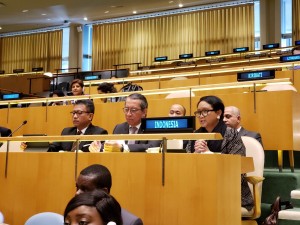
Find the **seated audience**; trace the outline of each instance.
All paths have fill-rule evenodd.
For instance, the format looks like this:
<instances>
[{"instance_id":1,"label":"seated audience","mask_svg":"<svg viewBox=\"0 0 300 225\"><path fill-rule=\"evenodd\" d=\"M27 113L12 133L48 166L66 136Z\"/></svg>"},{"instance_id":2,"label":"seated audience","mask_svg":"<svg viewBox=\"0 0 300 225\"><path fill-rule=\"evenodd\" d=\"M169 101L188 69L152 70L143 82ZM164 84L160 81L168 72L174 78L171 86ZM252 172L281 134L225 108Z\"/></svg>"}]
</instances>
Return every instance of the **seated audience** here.
<instances>
[{"instance_id":1,"label":"seated audience","mask_svg":"<svg viewBox=\"0 0 300 225\"><path fill-rule=\"evenodd\" d=\"M174 117L185 116L186 114L186 110L184 106L179 104L173 104L170 108L169 115L170 117Z\"/></svg>"},{"instance_id":2,"label":"seated audience","mask_svg":"<svg viewBox=\"0 0 300 225\"><path fill-rule=\"evenodd\" d=\"M148 103L146 98L142 95L138 93L134 93L129 95L126 99L125 104L123 111L125 115L126 122L116 125L113 131L113 134L140 134L144 132L141 129L141 119L146 117L148 108ZM145 152L146 149L153 147L159 147L162 141L153 141L149 140L143 141L135 141L129 140L131 141L109 141L104 144L115 147L125 151L126 152Z\"/></svg>"},{"instance_id":3,"label":"seated audience","mask_svg":"<svg viewBox=\"0 0 300 225\"><path fill-rule=\"evenodd\" d=\"M247 136L255 138L257 140L263 145L260 133L249 131L245 129L241 126L241 118L240 111L237 107L233 106L227 106L229 107L225 107L224 114L224 121L227 126L237 130L239 135L242 136Z\"/></svg>"},{"instance_id":4,"label":"seated audience","mask_svg":"<svg viewBox=\"0 0 300 225\"><path fill-rule=\"evenodd\" d=\"M187 152L196 153L205 153L220 152L223 154L237 154L245 156L245 147L240 136L239 136L237 130L227 127L223 120L224 112L224 105L221 99L215 96L205 96L199 99L197 106L197 111L193 114L198 118L201 125L199 129L194 132L199 133L219 133L223 136L223 140L212 140L204 141L206 140L189 141L189 142L186 148ZM253 207L253 198L247 182L245 178L245 174L242 174L241 179L241 199L242 207L246 208L247 210L251 210Z\"/></svg>"},{"instance_id":5,"label":"seated audience","mask_svg":"<svg viewBox=\"0 0 300 225\"><path fill-rule=\"evenodd\" d=\"M117 89L115 88L113 83L109 83L105 82L100 84L99 85L97 89L98 90L98 94L104 94L113 93L117 93ZM102 98L101 101L105 103L108 102L117 102L117 99L115 98Z\"/></svg>"},{"instance_id":6,"label":"seated audience","mask_svg":"<svg viewBox=\"0 0 300 225\"><path fill-rule=\"evenodd\" d=\"M67 205L64 212L64 224L67 225L79 224L82 225L88 224L99 225L106 225L110 222L114 222L117 225L123 225L121 214L121 209L120 205L114 197L101 190L95 190L97 191L83 193L72 198Z\"/></svg>"},{"instance_id":7,"label":"seated audience","mask_svg":"<svg viewBox=\"0 0 300 225\"><path fill-rule=\"evenodd\" d=\"M71 91L73 96L85 95L84 94L84 84L82 80L78 79L74 79L71 83Z\"/></svg>"},{"instance_id":8,"label":"seated audience","mask_svg":"<svg viewBox=\"0 0 300 225\"><path fill-rule=\"evenodd\" d=\"M54 91L50 93L49 97L64 97L65 95L63 91L61 90L54 90ZM66 102L64 101L58 101L54 102L50 102L49 105L50 106L62 105L66 105Z\"/></svg>"},{"instance_id":9,"label":"seated audience","mask_svg":"<svg viewBox=\"0 0 300 225\"><path fill-rule=\"evenodd\" d=\"M0 137L8 137L8 136L12 134L10 133L12 133L10 129L3 127L0 126Z\"/></svg>"},{"instance_id":10,"label":"seated audience","mask_svg":"<svg viewBox=\"0 0 300 225\"><path fill-rule=\"evenodd\" d=\"M108 134L107 130L97 126L92 125L92 120L94 115L95 109L93 101L89 100L78 100L74 105L73 111L71 113L72 118L73 122L73 127L64 128L61 134L62 135L95 135ZM53 142L50 146L48 150L50 152L57 152L61 150L66 151L75 151L76 146L75 142ZM82 141L79 145L79 149L85 152L90 152L89 147L92 141ZM95 151L94 147L91 151ZM101 149L96 149L97 152Z\"/></svg>"},{"instance_id":11,"label":"seated audience","mask_svg":"<svg viewBox=\"0 0 300 225\"><path fill-rule=\"evenodd\" d=\"M78 195L85 192L88 192L96 190L102 190L109 194L110 194L110 190L112 185L112 179L111 174L107 167L104 166L99 164L93 164L83 169L80 173L76 181L76 188L77 190L76 195ZM121 214L123 222L124 225L143 225L143 223L141 219L130 213L124 209L122 207L121 212Z\"/></svg>"}]
</instances>

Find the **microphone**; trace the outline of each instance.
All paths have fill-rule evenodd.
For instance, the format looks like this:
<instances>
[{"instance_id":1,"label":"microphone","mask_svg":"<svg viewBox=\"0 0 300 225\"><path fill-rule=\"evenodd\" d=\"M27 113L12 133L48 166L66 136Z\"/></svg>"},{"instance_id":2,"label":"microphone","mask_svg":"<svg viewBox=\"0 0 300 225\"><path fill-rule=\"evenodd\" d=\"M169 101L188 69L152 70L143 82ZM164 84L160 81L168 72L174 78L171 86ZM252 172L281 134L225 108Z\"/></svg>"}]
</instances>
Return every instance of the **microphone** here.
<instances>
[{"instance_id":1,"label":"microphone","mask_svg":"<svg viewBox=\"0 0 300 225\"><path fill-rule=\"evenodd\" d=\"M5 178L7 177L8 167L8 161L9 145L9 140L7 143L6 157L5 166ZM20 126L12 132L11 133L8 137L10 137L23 126L26 124L27 124L27 120L24 120Z\"/></svg>"},{"instance_id":2,"label":"microphone","mask_svg":"<svg viewBox=\"0 0 300 225\"><path fill-rule=\"evenodd\" d=\"M20 126L12 132L11 133L8 137L10 137L23 126L26 124L27 124L27 120L24 120Z\"/></svg>"}]
</instances>

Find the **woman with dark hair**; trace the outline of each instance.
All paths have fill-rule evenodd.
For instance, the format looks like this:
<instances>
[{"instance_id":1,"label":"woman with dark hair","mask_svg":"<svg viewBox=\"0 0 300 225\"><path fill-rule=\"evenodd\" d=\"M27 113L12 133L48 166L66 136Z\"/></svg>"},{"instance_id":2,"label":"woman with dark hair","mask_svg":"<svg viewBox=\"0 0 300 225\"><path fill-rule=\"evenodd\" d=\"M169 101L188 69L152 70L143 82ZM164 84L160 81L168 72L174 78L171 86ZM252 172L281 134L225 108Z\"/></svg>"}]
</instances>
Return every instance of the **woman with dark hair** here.
<instances>
[{"instance_id":1,"label":"woman with dark hair","mask_svg":"<svg viewBox=\"0 0 300 225\"><path fill-rule=\"evenodd\" d=\"M73 96L85 95L84 94L84 84L82 80L78 79L74 79L71 83L71 91Z\"/></svg>"},{"instance_id":2,"label":"woman with dark hair","mask_svg":"<svg viewBox=\"0 0 300 225\"><path fill-rule=\"evenodd\" d=\"M98 90L98 94L104 94L113 93L117 93L117 89L115 88L113 83L109 83L105 82L100 84L99 85L97 89ZM101 98L101 101L105 103L108 102L115 102L117 101L116 98Z\"/></svg>"},{"instance_id":3,"label":"woman with dark hair","mask_svg":"<svg viewBox=\"0 0 300 225\"><path fill-rule=\"evenodd\" d=\"M65 225L79 224L89 225L87 224L94 225L106 225L110 222L114 222L117 225L121 225L123 224L121 216L121 209L120 205L114 197L101 190L96 190L92 192L85 192L75 196L70 200L65 209L64 214L64 219Z\"/></svg>"},{"instance_id":4,"label":"woman with dark hair","mask_svg":"<svg viewBox=\"0 0 300 225\"><path fill-rule=\"evenodd\" d=\"M246 152L245 147L240 136L239 136L237 130L227 127L223 120L224 110L224 105L221 99L216 96L203 96L197 104L197 111L194 112L195 116L199 119L201 126L195 133L219 133L223 136L223 140L195 140L197 141L192 140L188 142L186 149L187 152L194 153L209 153L218 152L224 154L237 154L245 156ZM242 207L246 208L247 210L251 210L253 207L253 198L247 182L245 178L245 174L242 174L241 179L241 197Z\"/></svg>"}]
</instances>

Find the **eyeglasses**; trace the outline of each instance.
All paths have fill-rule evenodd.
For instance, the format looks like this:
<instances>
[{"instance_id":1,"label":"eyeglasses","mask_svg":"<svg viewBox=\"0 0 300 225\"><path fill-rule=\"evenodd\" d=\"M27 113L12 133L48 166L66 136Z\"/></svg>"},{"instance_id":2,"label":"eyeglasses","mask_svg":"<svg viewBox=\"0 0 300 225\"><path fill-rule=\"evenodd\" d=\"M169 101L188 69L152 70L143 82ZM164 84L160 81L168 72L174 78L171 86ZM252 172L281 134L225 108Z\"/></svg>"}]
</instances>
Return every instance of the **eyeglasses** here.
<instances>
[{"instance_id":1,"label":"eyeglasses","mask_svg":"<svg viewBox=\"0 0 300 225\"><path fill-rule=\"evenodd\" d=\"M196 117L201 117L199 116L205 117L210 113L208 112L214 111L216 110L203 110L201 111L195 111L194 114Z\"/></svg>"},{"instance_id":2,"label":"eyeglasses","mask_svg":"<svg viewBox=\"0 0 300 225\"><path fill-rule=\"evenodd\" d=\"M134 114L138 112L138 111L142 109L132 108L125 107L124 106L123 111L126 115L129 111L131 114Z\"/></svg>"},{"instance_id":3,"label":"eyeglasses","mask_svg":"<svg viewBox=\"0 0 300 225\"><path fill-rule=\"evenodd\" d=\"M73 117L76 113L77 116L80 116L84 113L90 113L90 112L78 110L79 111L71 111L70 113Z\"/></svg>"}]
</instances>

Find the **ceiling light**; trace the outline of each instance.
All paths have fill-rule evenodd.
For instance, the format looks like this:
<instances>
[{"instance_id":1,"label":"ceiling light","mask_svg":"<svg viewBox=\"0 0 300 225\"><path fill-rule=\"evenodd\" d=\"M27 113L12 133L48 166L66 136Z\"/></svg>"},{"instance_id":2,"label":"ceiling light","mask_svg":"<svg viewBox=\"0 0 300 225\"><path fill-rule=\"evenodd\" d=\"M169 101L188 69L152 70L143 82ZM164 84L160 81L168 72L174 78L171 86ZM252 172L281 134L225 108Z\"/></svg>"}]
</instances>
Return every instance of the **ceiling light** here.
<instances>
[{"instance_id":1,"label":"ceiling light","mask_svg":"<svg viewBox=\"0 0 300 225\"><path fill-rule=\"evenodd\" d=\"M24 13L25 13L29 11L30 10L25 9L21 11Z\"/></svg>"},{"instance_id":2,"label":"ceiling light","mask_svg":"<svg viewBox=\"0 0 300 225\"><path fill-rule=\"evenodd\" d=\"M133 11L133 14L137 14L137 11Z\"/></svg>"},{"instance_id":3,"label":"ceiling light","mask_svg":"<svg viewBox=\"0 0 300 225\"><path fill-rule=\"evenodd\" d=\"M106 14L110 12L108 11L103 12Z\"/></svg>"},{"instance_id":4,"label":"ceiling light","mask_svg":"<svg viewBox=\"0 0 300 225\"><path fill-rule=\"evenodd\" d=\"M182 6L184 5L180 3L178 6L180 8L184 7Z\"/></svg>"},{"instance_id":5,"label":"ceiling light","mask_svg":"<svg viewBox=\"0 0 300 225\"><path fill-rule=\"evenodd\" d=\"M50 21L52 19L49 18L46 20Z\"/></svg>"},{"instance_id":6,"label":"ceiling light","mask_svg":"<svg viewBox=\"0 0 300 225\"><path fill-rule=\"evenodd\" d=\"M0 31L2 28L3 27L0 27Z\"/></svg>"},{"instance_id":7,"label":"ceiling light","mask_svg":"<svg viewBox=\"0 0 300 225\"><path fill-rule=\"evenodd\" d=\"M174 3L174 1L169 1L169 4Z\"/></svg>"},{"instance_id":8,"label":"ceiling light","mask_svg":"<svg viewBox=\"0 0 300 225\"><path fill-rule=\"evenodd\" d=\"M48 15L44 13L40 15L45 16Z\"/></svg>"},{"instance_id":9,"label":"ceiling light","mask_svg":"<svg viewBox=\"0 0 300 225\"><path fill-rule=\"evenodd\" d=\"M86 21L89 19L86 17L82 18Z\"/></svg>"}]
</instances>

